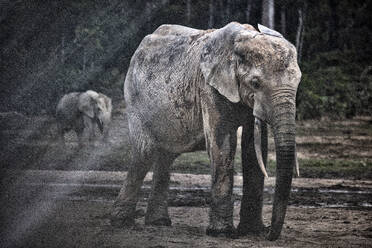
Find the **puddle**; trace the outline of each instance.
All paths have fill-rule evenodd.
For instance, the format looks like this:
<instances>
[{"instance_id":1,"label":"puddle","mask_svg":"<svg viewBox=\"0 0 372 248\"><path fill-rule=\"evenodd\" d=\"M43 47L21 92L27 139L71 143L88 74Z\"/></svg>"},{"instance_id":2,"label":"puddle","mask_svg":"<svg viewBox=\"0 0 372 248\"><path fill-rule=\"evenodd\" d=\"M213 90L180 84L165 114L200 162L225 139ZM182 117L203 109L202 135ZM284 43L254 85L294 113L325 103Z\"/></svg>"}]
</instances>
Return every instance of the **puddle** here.
<instances>
[{"instance_id":1,"label":"puddle","mask_svg":"<svg viewBox=\"0 0 372 248\"><path fill-rule=\"evenodd\" d=\"M289 204L293 206L308 208L318 207L323 208L347 208L372 210L372 191L368 188L364 189L358 188L349 188L335 189L333 186L328 188L292 188ZM41 188L50 192L52 197L57 200L82 201L105 202L113 202L119 192L122 185L118 184L103 184L81 183L47 183L43 184L31 183L26 186ZM181 206L200 207L207 206L210 201L210 189L207 187L193 187L187 188L176 186L171 186L169 193L169 206ZM274 193L274 187L266 187L264 190L264 204L272 204ZM147 200L151 190L151 185L143 185L141 192L141 198ZM236 204L242 198L242 187L234 187L233 191Z\"/></svg>"}]
</instances>

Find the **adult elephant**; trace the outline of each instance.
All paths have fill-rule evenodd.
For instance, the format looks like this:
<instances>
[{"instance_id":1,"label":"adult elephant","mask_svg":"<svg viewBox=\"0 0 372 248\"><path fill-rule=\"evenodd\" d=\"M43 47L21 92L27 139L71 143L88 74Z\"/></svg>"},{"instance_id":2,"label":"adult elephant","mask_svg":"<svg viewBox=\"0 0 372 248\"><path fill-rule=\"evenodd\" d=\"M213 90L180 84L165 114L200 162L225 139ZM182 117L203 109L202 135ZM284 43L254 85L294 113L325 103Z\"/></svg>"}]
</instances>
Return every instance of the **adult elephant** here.
<instances>
[{"instance_id":1,"label":"adult elephant","mask_svg":"<svg viewBox=\"0 0 372 248\"><path fill-rule=\"evenodd\" d=\"M291 186L293 169L295 162L295 105L296 93L301 77L295 47L275 31L260 26L261 32L256 31L252 26L233 22L220 29L212 30L199 30L176 25L162 25L152 34L145 37L132 57L124 85L124 90L132 149L132 159L126 181L115 202L111 220L114 225L133 225L139 189L148 170L153 165L153 184L145 219L145 224L162 225L171 225L167 207L167 192L169 184L169 166L180 153L194 151L205 141L212 168L211 200L207 235L234 234L232 193L233 187L233 162L237 138L236 131L239 126L243 126L243 139L242 143L244 187L240 216L239 232L260 234L265 230L262 220L262 198L265 169L262 158L261 139L265 141L265 154L267 147L267 139L260 136L263 132L266 136L266 123L270 125L274 134L277 157L276 183L271 226L267 236L269 240L277 240L283 225Z\"/></svg>"},{"instance_id":2,"label":"adult elephant","mask_svg":"<svg viewBox=\"0 0 372 248\"><path fill-rule=\"evenodd\" d=\"M104 138L107 138L108 134L108 126L111 120L112 103L110 98L103 94L90 90L84 92L74 92L64 95L60 100L57 106L56 113L57 122L59 138L60 138L64 144L64 133L73 129L77 134L80 148L83 144L84 132L91 142L95 135L95 129L96 123Z\"/></svg>"}]
</instances>

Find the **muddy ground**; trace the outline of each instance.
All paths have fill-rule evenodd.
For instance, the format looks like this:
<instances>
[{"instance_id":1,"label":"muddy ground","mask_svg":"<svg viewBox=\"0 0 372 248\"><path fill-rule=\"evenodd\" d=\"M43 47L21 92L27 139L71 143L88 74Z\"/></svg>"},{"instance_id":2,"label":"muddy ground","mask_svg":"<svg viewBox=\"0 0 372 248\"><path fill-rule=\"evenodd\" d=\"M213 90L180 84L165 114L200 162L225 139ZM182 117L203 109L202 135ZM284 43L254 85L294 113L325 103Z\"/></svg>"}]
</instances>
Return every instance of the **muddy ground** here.
<instances>
[{"instance_id":1,"label":"muddy ground","mask_svg":"<svg viewBox=\"0 0 372 248\"><path fill-rule=\"evenodd\" d=\"M370 117L360 117L346 121L333 121L329 120L298 122L297 139L300 160L307 161L318 160L341 161L346 166L357 161L361 170L352 170L354 174L329 172L327 168L313 172L303 167L304 176L321 177L321 179L309 178L295 178L285 224L280 239L274 242L268 242L262 238L247 236L234 239L219 237L215 238L204 235L208 222L208 211L210 178L206 154L202 152L183 155L174 164L169 199L172 227L157 227L145 226L143 214L151 185L151 172L147 177L142 192L138 216L135 227L128 229L111 227L108 217L113 201L125 179L125 171L127 167L129 146L127 138L127 128L124 115L116 113L112 124L109 142L104 144L99 141L78 151L74 133L67 134L67 149L62 149L55 141L55 124L53 118L46 116L26 117L16 113L0 113L1 135L1 226L0 247L372 247L372 170L371 166L372 154L372 122ZM271 176L265 183L264 208L264 221L267 226L270 222L273 187L275 179ZM234 216L235 226L239 221L239 215L242 179L240 173L238 160L234 187L235 209ZM275 159L272 138L269 145L270 151L269 158Z\"/></svg>"},{"instance_id":2,"label":"muddy ground","mask_svg":"<svg viewBox=\"0 0 372 248\"><path fill-rule=\"evenodd\" d=\"M143 214L146 208L146 200L149 194L151 182L151 174L147 176L143 190L142 199L139 204L136 226L132 228L117 228L111 226L108 217L113 201L119 190L122 182L125 178L125 172L67 171L25 170L27 171L8 171L6 184L10 193L3 200L2 213L7 215L1 247L370 247L372 240L372 181L329 179L294 179L291 199L283 231L279 240L270 242L261 237L244 236L237 239L232 239L221 237L210 237L205 235L205 230L208 224L208 187L211 178L207 175L179 174L172 174L169 201L172 227L161 227L145 226ZM266 181L264 201L264 222L268 225L270 221L272 196L274 177ZM241 176L235 176L234 195L235 199L234 222L238 225L242 180Z\"/></svg>"}]
</instances>

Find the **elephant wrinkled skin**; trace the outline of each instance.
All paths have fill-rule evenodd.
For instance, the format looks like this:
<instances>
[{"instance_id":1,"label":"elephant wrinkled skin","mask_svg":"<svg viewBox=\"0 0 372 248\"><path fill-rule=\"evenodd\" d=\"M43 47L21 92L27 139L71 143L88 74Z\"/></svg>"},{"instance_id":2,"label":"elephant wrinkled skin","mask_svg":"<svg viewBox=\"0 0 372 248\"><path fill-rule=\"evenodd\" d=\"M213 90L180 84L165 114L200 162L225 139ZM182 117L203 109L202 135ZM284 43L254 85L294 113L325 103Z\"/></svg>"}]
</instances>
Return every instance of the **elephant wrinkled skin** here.
<instances>
[{"instance_id":1,"label":"elephant wrinkled skin","mask_svg":"<svg viewBox=\"0 0 372 248\"><path fill-rule=\"evenodd\" d=\"M74 92L64 95L60 100L57 106L56 113L59 139L64 143L64 135L66 131L74 130L78 137L80 148L83 144L84 132L88 136L90 142L95 135L95 125L97 124L100 131L103 135L103 139L107 138L108 132L108 126L111 121L111 116L112 106L111 99L105 95L91 90L84 92Z\"/></svg>"},{"instance_id":2,"label":"elephant wrinkled skin","mask_svg":"<svg viewBox=\"0 0 372 248\"><path fill-rule=\"evenodd\" d=\"M238 234L262 234L265 229L262 220L262 201L264 176L260 169L256 155L265 163L267 151L267 123L273 130L277 154L277 176L271 226L267 238L272 241L279 237L284 220L290 191L295 155L295 98L301 75L297 62L296 48L276 32L259 32L249 25L233 22L220 29L212 30L199 30L177 25L162 25L152 34L145 37L132 57L124 85L124 93L127 109L132 155L127 179L114 204L111 221L115 225L132 225L139 191L148 170L153 166L153 183L145 220L145 224L162 225L171 225L167 207L167 193L169 185L169 166L180 153L194 151L204 142L210 158L212 175L211 200L207 235L228 235L236 233L233 224L233 162L237 140L236 131L239 126L243 126L242 145L243 175L244 179L243 193ZM255 133L254 125L260 125Z\"/></svg>"}]
</instances>

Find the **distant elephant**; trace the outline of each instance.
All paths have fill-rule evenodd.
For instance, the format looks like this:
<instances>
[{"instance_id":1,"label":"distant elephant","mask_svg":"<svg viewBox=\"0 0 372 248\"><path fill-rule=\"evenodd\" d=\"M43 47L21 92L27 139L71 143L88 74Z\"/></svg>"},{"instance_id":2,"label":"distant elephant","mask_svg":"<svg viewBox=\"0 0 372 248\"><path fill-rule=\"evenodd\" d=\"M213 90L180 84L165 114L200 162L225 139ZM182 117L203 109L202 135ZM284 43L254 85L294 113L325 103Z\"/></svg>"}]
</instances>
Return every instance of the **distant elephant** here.
<instances>
[{"instance_id":1,"label":"distant elephant","mask_svg":"<svg viewBox=\"0 0 372 248\"><path fill-rule=\"evenodd\" d=\"M83 92L74 92L64 95L60 100L57 106L56 114L59 137L64 145L64 135L66 131L74 130L78 137L79 146L83 146L83 138L86 134L91 142L95 135L95 126L97 125L102 134L104 139L106 139L108 135L108 126L111 120L112 103L110 98L103 94L90 90Z\"/></svg>"},{"instance_id":2,"label":"distant elephant","mask_svg":"<svg viewBox=\"0 0 372 248\"><path fill-rule=\"evenodd\" d=\"M127 110L130 139L133 151L127 178L113 206L111 221L113 225L133 225L138 194L147 171L153 166L153 183L144 223L155 225L170 225L171 221L168 214L167 201L169 182L169 166L180 153L195 151L204 141L209 155L212 169L211 199L207 235L230 235L252 233L257 235L264 232L265 228L262 219L263 184L266 173L262 152L267 153L267 134L266 123L270 125L274 134L277 157L276 183L271 225L267 238L272 241L279 237L284 221L290 191L295 160L295 131L296 93L301 76L295 47L277 32L260 25L259 32L250 25L233 22L220 29L212 30L199 30L177 25L162 25L153 33L144 38L132 57L124 85L124 93ZM233 180L234 168L233 163L237 139L237 128L243 126L242 146L243 176L244 181L240 223L236 232L233 225Z\"/></svg>"}]
</instances>

